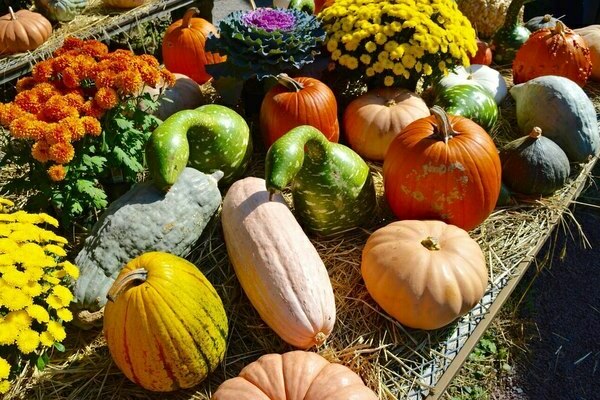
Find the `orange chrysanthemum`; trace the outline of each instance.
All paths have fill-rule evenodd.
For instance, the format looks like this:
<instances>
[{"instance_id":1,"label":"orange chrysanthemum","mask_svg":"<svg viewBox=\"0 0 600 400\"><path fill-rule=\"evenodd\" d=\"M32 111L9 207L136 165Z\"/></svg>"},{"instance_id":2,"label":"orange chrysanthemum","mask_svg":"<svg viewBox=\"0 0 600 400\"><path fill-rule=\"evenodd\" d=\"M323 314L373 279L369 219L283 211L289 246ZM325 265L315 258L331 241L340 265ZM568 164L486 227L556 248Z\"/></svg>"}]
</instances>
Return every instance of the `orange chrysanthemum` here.
<instances>
[{"instance_id":1,"label":"orange chrysanthemum","mask_svg":"<svg viewBox=\"0 0 600 400\"><path fill-rule=\"evenodd\" d=\"M63 42L63 43L62 47L58 49L54 52L54 56L56 56L69 52L70 50L77 49L81 48L83 46L84 42L83 40L75 37L67 37Z\"/></svg>"},{"instance_id":2,"label":"orange chrysanthemum","mask_svg":"<svg viewBox=\"0 0 600 400\"><path fill-rule=\"evenodd\" d=\"M62 72L62 81L64 85L68 88L78 88L80 85L80 78L76 71L71 67L66 67Z\"/></svg>"},{"instance_id":3,"label":"orange chrysanthemum","mask_svg":"<svg viewBox=\"0 0 600 400\"><path fill-rule=\"evenodd\" d=\"M25 77L20 79L19 79L16 84L16 91L19 92L32 89L36 84L36 80L32 77Z\"/></svg>"},{"instance_id":4,"label":"orange chrysanthemum","mask_svg":"<svg viewBox=\"0 0 600 400\"><path fill-rule=\"evenodd\" d=\"M115 85L116 77L115 73L113 71L109 70L103 70L99 72L98 72L95 77L95 82L96 88L105 88L112 87Z\"/></svg>"},{"instance_id":5,"label":"orange chrysanthemum","mask_svg":"<svg viewBox=\"0 0 600 400\"><path fill-rule=\"evenodd\" d=\"M16 139L39 139L39 130L38 121L27 116L22 116L12 121L9 126L9 130L12 137Z\"/></svg>"},{"instance_id":6,"label":"orange chrysanthemum","mask_svg":"<svg viewBox=\"0 0 600 400\"><path fill-rule=\"evenodd\" d=\"M46 141L40 140L33 144L31 153L34 159L41 163L47 162L50 158L50 146Z\"/></svg>"},{"instance_id":7,"label":"orange chrysanthemum","mask_svg":"<svg viewBox=\"0 0 600 400\"><path fill-rule=\"evenodd\" d=\"M72 138L71 136L71 132L67 126L61 122L59 123L54 123L48 124L48 127L45 132L44 139L51 145L58 143L63 143L70 142Z\"/></svg>"},{"instance_id":8,"label":"orange chrysanthemum","mask_svg":"<svg viewBox=\"0 0 600 400\"><path fill-rule=\"evenodd\" d=\"M98 105L94 100L89 100L84 103L84 104L81 111L82 111L83 115L91 117L98 119L101 119L104 114L105 114L105 110Z\"/></svg>"},{"instance_id":9,"label":"orange chrysanthemum","mask_svg":"<svg viewBox=\"0 0 600 400\"><path fill-rule=\"evenodd\" d=\"M32 77L38 82L47 82L51 80L53 76L54 72L52 63L50 60L46 60L37 63L32 70Z\"/></svg>"},{"instance_id":10,"label":"orange chrysanthemum","mask_svg":"<svg viewBox=\"0 0 600 400\"><path fill-rule=\"evenodd\" d=\"M72 64L72 57L66 54L52 59L52 63L54 71L58 72L56 73L61 73L68 67Z\"/></svg>"},{"instance_id":11,"label":"orange chrysanthemum","mask_svg":"<svg viewBox=\"0 0 600 400\"><path fill-rule=\"evenodd\" d=\"M71 116L74 117L79 117L79 113L76 108L70 105L65 98L61 95L55 95L48 100L44 105L42 111L45 118L48 122L57 122L63 119Z\"/></svg>"},{"instance_id":12,"label":"orange chrysanthemum","mask_svg":"<svg viewBox=\"0 0 600 400\"><path fill-rule=\"evenodd\" d=\"M140 93L143 88L143 82L141 74L137 71L124 71L117 75L116 85L119 91L125 95L136 95Z\"/></svg>"},{"instance_id":13,"label":"orange chrysanthemum","mask_svg":"<svg viewBox=\"0 0 600 400\"><path fill-rule=\"evenodd\" d=\"M20 117L24 116L28 116L32 118L28 113L17 105L13 103L8 103L6 104L0 103L0 125L8 127L12 121Z\"/></svg>"},{"instance_id":14,"label":"orange chrysanthemum","mask_svg":"<svg viewBox=\"0 0 600 400\"><path fill-rule=\"evenodd\" d=\"M43 82L45 83L39 83L32 91L38 95L40 103L46 101L55 95L61 95L60 91L51 83Z\"/></svg>"},{"instance_id":15,"label":"orange chrysanthemum","mask_svg":"<svg viewBox=\"0 0 600 400\"><path fill-rule=\"evenodd\" d=\"M74 90L65 94L63 98L69 106L73 107L79 111L81 111L82 108L85 102L85 100L83 96L81 91L77 90Z\"/></svg>"},{"instance_id":16,"label":"orange chrysanthemum","mask_svg":"<svg viewBox=\"0 0 600 400\"><path fill-rule=\"evenodd\" d=\"M66 176L66 171L63 165L58 164L56 165L52 165L47 171L48 175L52 181L57 182L64 180Z\"/></svg>"},{"instance_id":17,"label":"orange chrysanthemum","mask_svg":"<svg viewBox=\"0 0 600 400\"><path fill-rule=\"evenodd\" d=\"M64 119L59 123L62 125L69 131L70 135L70 140L74 142L83 138L86 132L84 125L80 118L76 117L69 117Z\"/></svg>"},{"instance_id":18,"label":"orange chrysanthemum","mask_svg":"<svg viewBox=\"0 0 600 400\"><path fill-rule=\"evenodd\" d=\"M158 69L147 66L141 68L140 72L143 80L145 84L154 88L158 87L162 80L161 74Z\"/></svg>"},{"instance_id":19,"label":"orange chrysanthemum","mask_svg":"<svg viewBox=\"0 0 600 400\"><path fill-rule=\"evenodd\" d=\"M168 70L163 68L160 72L163 80L169 88L174 86L176 82L176 78L174 74Z\"/></svg>"},{"instance_id":20,"label":"orange chrysanthemum","mask_svg":"<svg viewBox=\"0 0 600 400\"><path fill-rule=\"evenodd\" d=\"M67 164L73 159L74 155L74 148L71 143L67 142L59 142L51 145L49 150L50 158L54 161L59 164Z\"/></svg>"},{"instance_id":21,"label":"orange chrysanthemum","mask_svg":"<svg viewBox=\"0 0 600 400\"><path fill-rule=\"evenodd\" d=\"M15 98L14 103L15 104L25 111L34 114L40 112L44 104L43 101L37 93L33 90L29 90L17 94Z\"/></svg>"},{"instance_id":22,"label":"orange chrysanthemum","mask_svg":"<svg viewBox=\"0 0 600 400\"><path fill-rule=\"evenodd\" d=\"M119 95L114 89L110 88L99 88L95 95L94 99L98 106L105 110L109 110L113 108L118 104L119 100Z\"/></svg>"},{"instance_id":23,"label":"orange chrysanthemum","mask_svg":"<svg viewBox=\"0 0 600 400\"><path fill-rule=\"evenodd\" d=\"M102 128L100 122L95 118L87 116L85 116L80 119L83 125L86 134L93 136L98 136L102 133Z\"/></svg>"},{"instance_id":24,"label":"orange chrysanthemum","mask_svg":"<svg viewBox=\"0 0 600 400\"><path fill-rule=\"evenodd\" d=\"M89 40L85 42L84 46L80 49L85 53L93 57L98 58L102 57L108 54L109 50L106 45L96 40Z\"/></svg>"},{"instance_id":25,"label":"orange chrysanthemum","mask_svg":"<svg viewBox=\"0 0 600 400\"><path fill-rule=\"evenodd\" d=\"M158 68L159 67L159 63L157 59L153 56L148 54L143 54L139 56L141 60L145 61L150 67Z\"/></svg>"}]
</instances>

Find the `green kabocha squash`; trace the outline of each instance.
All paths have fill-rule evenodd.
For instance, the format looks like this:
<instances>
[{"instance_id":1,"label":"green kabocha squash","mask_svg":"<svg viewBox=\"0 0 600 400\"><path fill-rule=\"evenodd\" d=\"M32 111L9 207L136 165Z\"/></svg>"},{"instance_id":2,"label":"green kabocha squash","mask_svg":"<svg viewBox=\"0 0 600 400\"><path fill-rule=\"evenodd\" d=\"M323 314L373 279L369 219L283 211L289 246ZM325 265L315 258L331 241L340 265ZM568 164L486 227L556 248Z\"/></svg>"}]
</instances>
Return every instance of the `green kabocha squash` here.
<instances>
[{"instance_id":1,"label":"green kabocha squash","mask_svg":"<svg viewBox=\"0 0 600 400\"><path fill-rule=\"evenodd\" d=\"M556 24L559 20L551 15L546 14L542 16L538 16L534 17L527 21L524 25L530 32L534 32L540 29L544 29L546 28L551 29L555 28Z\"/></svg>"},{"instance_id":2,"label":"green kabocha squash","mask_svg":"<svg viewBox=\"0 0 600 400\"><path fill-rule=\"evenodd\" d=\"M267 189L272 193L281 191L291 183L291 187L295 210L301 222L308 231L324 236L328 236L357 227L372 215L376 205L376 194L368 166L360 156L346 146L328 141L322 133L313 127L305 125L293 129L274 142L267 153L265 172Z\"/></svg>"},{"instance_id":3,"label":"green kabocha squash","mask_svg":"<svg viewBox=\"0 0 600 400\"><path fill-rule=\"evenodd\" d=\"M538 77L512 87L509 91L516 103L517 123L522 133L527 134L536 126L542 129L544 136L556 142L563 150L571 162L587 162L590 158L599 154L600 150L600 136L595 109L593 103L580 86L568 78L548 75Z\"/></svg>"},{"instance_id":4,"label":"green kabocha squash","mask_svg":"<svg viewBox=\"0 0 600 400\"><path fill-rule=\"evenodd\" d=\"M244 172L249 163L252 152L252 144L248 125L240 115L231 109L221 105L211 104L202 106L194 110L183 110L172 115L161 124L151 135L146 147L146 157L150 175L159 188L166 190L177 181L178 177L185 167L189 166L206 173L211 173L217 170L224 172L224 177L219 183L224 186L230 184Z\"/></svg>"},{"instance_id":5,"label":"green kabocha squash","mask_svg":"<svg viewBox=\"0 0 600 400\"><path fill-rule=\"evenodd\" d=\"M66 22L73 20L77 16L86 8L90 0L35 0L35 5L38 10L49 19L53 21Z\"/></svg>"},{"instance_id":6,"label":"green kabocha squash","mask_svg":"<svg viewBox=\"0 0 600 400\"><path fill-rule=\"evenodd\" d=\"M221 197L217 183L222 176L222 172L217 172L212 175L206 175L192 168L186 168L175 183L166 194L160 190L151 182L146 182L135 185L130 191L112 203L94 226L82 249L76 257L75 262L80 268L80 277L74 286L75 303L74 308L80 320L78 325L85 326L89 321L84 320L88 313L97 311L105 305L107 293L124 265L134 258L147 251L165 251L177 256L185 256L192 248L221 203Z\"/></svg>"},{"instance_id":7,"label":"green kabocha squash","mask_svg":"<svg viewBox=\"0 0 600 400\"><path fill-rule=\"evenodd\" d=\"M495 100L492 94L482 86L470 84L459 84L451 87L440 87L437 92L435 100L435 104L441 106L449 114L462 116L472 120L488 131L494 126L498 119L499 111Z\"/></svg>"},{"instance_id":8,"label":"green kabocha squash","mask_svg":"<svg viewBox=\"0 0 600 400\"><path fill-rule=\"evenodd\" d=\"M502 178L504 183L514 192L531 195L549 195L564 186L570 174L570 163L565 153L556 143L542 135L542 130L538 127L534 127L528 136L523 137L509 143L501 150L500 155L502 166Z\"/></svg>"},{"instance_id":9,"label":"green kabocha squash","mask_svg":"<svg viewBox=\"0 0 600 400\"><path fill-rule=\"evenodd\" d=\"M504 182L502 182L498 199L496 205L496 207L501 207L510 205L513 201L511 192Z\"/></svg>"},{"instance_id":10,"label":"green kabocha squash","mask_svg":"<svg viewBox=\"0 0 600 400\"><path fill-rule=\"evenodd\" d=\"M494 35L492 39L493 59L496 64L508 64L512 62L517 52L521 46L529 37L531 33L519 20L519 13L524 4L532 0L512 0L507 12L504 24Z\"/></svg>"}]
</instances>

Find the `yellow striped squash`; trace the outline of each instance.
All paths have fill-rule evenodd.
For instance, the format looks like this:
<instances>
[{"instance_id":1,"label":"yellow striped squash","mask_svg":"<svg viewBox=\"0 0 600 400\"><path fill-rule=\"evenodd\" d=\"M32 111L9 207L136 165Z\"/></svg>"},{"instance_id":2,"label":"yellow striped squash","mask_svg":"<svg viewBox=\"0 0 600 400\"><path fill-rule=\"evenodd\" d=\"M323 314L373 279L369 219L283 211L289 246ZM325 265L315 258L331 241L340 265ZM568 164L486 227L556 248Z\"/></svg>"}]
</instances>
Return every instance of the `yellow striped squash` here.
<instances>
[{"instance_id":1,"label":"yellow striped squash","mask_svg":"<svg viewBox=\"0 0 600 400\"><path fill-rule=\"evenodd\" d=\"M194 386L203 380L223 359L226 347L228 324L222 301L212 285L192 263L172 254L160 252L148 252L132 260L124 267L108 294L108 301L105 308L104 333L110 353L115 363L130 380L149 390L165 392Z\"/></svg>"}]
</instances>

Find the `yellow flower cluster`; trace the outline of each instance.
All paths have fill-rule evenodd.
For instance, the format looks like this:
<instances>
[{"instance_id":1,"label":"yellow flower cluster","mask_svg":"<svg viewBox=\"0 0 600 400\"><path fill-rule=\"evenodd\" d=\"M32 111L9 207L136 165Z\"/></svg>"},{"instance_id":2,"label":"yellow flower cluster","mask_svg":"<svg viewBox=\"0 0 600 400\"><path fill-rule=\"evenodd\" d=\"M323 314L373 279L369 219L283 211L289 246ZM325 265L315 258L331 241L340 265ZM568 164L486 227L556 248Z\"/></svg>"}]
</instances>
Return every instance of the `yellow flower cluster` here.
<instances>
[{"instance_id":1,"label":"yellow flower cluster","mask_svg":"<svg viewBox=\"0 0 600 400\"><path fill-rule=\"evenodd\" d=\"M416 82L419 78L444 75L454 65L469 65L469 55L474 55L476 51L476 37L475 32L467 18L462 14L453 0L336 0L332 5L324 9L318 16L328 35L326 45L334 62L351 70L361 69L368 77L380 77L386 86L392 86L398 79Z\"/></svg>"},{"instance_id":2,"label":"yellow flower cluster","mask_svg":"<svg viewBox=\"0 0 600 400\"><path fill-rule=\"evenodd\" d=\"M8 354L8 359L0 357L0 394L6 393L9 388L9 378L11 371L11 363L20 358L20 354L29 354L53 345L64 340L67 334L61 322L72 320L73 316L68 308L73 299L73 295L67 286L72 279L78 279L79 271L75 265L63 259L66 255L64 247L68 240L38 225L43 224L58 226L57 220L46 214L30 214L23 211L10 212L13 202L0 198L0 350L4 346L18 349L19 354ZM0 354L7 354L3 349Z\"/></svg>"}]
</instances>

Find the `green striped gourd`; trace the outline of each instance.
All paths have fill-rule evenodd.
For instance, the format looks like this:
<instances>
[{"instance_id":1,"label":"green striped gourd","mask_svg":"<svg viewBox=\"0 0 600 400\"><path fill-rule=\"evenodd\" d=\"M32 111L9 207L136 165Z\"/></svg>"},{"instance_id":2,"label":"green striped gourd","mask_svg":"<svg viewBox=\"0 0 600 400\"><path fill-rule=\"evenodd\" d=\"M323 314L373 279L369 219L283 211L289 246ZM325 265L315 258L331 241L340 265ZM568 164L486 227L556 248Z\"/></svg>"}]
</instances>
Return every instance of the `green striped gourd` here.
<instances>
[{"instance_id":1,"label":"green striped gourd","mask_svg":"<svg viewBox=\"0 0 600 400\"><path fill-rule=\"evenodd\" d=\"M440 89L437 94L435 104L443 107L448 114L462 116L472 120L488 131L492 128L497 121L499 112L498 108L493 96L485 89L478 85L464 84L454 86Z\"/></svg>"},{"instance_id":2,"label":"green striped gourd","mask_svg":"<svg viewBox=\"0 0 600 400\"><path fill-rule=\"evenodd\" d=\"M492 40L493 56L494 62L498 64L510 64L514 60L516 53L529 37L531 33L521 22L519 14L524 4L532 0L512 0L507 11L505 21L503 25L494 35Z\"/></svg>"},{"instance_id":3,"label":"green striped gourd","mask_svg":"<svg viewBox=\"0 0 600 400\"><path fill-rule=\"evenodd\" d=\"M357 227L370 217L376 207L376 194L368 166L360 156L346 146L328 141L322 133L313 127L304 125L293 129L274 142L267 153L265 170L267 189L272 193L281 191L291 183L295 211L301 222L308 231L324 236L328 236Z\"/></svg>"}]
</instances>

